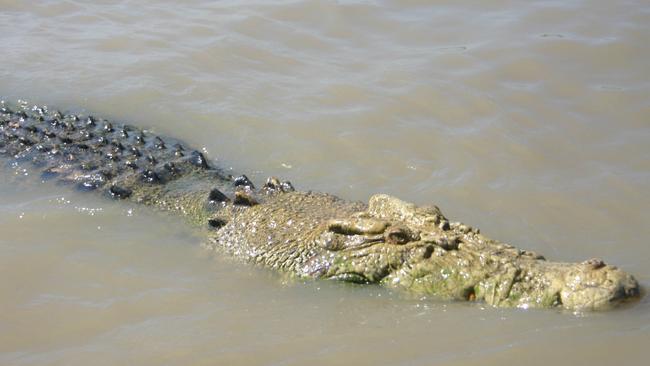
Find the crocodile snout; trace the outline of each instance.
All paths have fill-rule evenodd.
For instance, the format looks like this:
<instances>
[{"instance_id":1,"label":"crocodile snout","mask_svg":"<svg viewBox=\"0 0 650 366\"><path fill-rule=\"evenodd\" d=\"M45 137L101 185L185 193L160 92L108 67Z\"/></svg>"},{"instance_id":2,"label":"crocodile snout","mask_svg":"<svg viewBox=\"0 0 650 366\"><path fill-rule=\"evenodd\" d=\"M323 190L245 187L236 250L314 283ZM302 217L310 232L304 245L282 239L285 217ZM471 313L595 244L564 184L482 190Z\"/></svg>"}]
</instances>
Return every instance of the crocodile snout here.
<instances>
[{"instance_id":1,"label":"crocodile snout","mask_svg":"<svg viewBox=\"0 0 650 366\"><path fill-rule=\"evenodd\" d=\"M572 268L565 276L565 284L560 293L561 302L565 308L578 310L597 310L610 308L615 306L624 301L640 297L640 287L636 279L632 276L622 271L615 266L607 265L601 261L590 260Z\"/></svg>"}]
</instances>

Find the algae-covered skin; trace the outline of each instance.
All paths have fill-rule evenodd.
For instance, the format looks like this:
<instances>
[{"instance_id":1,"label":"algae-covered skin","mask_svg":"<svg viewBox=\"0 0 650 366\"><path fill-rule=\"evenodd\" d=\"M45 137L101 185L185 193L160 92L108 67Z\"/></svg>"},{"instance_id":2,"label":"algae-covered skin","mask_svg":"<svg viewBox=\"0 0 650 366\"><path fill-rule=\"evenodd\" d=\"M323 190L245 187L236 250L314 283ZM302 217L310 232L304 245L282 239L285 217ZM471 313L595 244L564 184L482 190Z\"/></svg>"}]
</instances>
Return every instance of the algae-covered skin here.
<instances>
[{"instance_id":1,"label":"algae-covered skin","mask_svg":"<svg viewBox=\"0 0 650 366\"><path fill-rule=\"evenodd\" d=\"M30 163L42 172L42 177L69 183L82 190L95 191L114 199L128 200L181 214L192 224L209 227L209 245L243 260L286 272L300 277L330 279L367 284L378 284L418 295L430 295L444 299L483 302L493 306L531 308L561 308L573 310L592 310L609 309L626 300L640 297L639 284L630 274L594 258L581 263L562 263L546 261L542 256L485 237L476 229L464 224L450 222L436 206L421 207L384 194L373 195L367 204L346 201L328 194L296 191L290 183L271 178L258 190L245 176L233 177L210 165L203 154L174 139L154 135L140 128L113 123L93 116L62 112L22 102L11 105L2 101L0 105L0 154L11 161Z\"/></svg>"}]
</instances>

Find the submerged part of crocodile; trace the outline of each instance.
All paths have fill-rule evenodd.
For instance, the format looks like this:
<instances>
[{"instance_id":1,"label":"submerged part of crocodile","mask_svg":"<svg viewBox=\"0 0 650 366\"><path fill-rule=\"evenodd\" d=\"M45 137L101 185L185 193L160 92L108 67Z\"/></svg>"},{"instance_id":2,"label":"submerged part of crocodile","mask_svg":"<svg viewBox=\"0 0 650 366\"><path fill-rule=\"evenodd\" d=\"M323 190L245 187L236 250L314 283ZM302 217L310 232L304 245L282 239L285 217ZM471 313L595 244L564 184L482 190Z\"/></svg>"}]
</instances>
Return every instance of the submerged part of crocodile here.
<instances>
[{"instance_id":1,"label":"submerged part of crocodile","mask_svg":"<svg viewBox=\"0 0 650 366\"><path fill-rule=\"evenodd\" d=\"M631 275L598 259L577 263L548 262L540 255L487 238L470 226L449 222L436 206L420 207L387 195L373 195L367 204L348 202L328 194L295 191L290 183L271 178L258 190L245 176L233 177L210 165L204 155L173 139L158 136L140 128L114 123L87 115L65 113L23 103L12 105L3 102L0 106L0 153L15 162L28 162L41 171L43 179L52 179L73 184L81 190L94 191L115 199L129 200L182 214L195 224L209 226L211 245L248 261L305 277L330 279L400 288L417 295L431 295L445 299L481 301L494 306L533 308L563 308L575 310L606 309L639 295L639 285Z\"/></svg>"}]
</instances>

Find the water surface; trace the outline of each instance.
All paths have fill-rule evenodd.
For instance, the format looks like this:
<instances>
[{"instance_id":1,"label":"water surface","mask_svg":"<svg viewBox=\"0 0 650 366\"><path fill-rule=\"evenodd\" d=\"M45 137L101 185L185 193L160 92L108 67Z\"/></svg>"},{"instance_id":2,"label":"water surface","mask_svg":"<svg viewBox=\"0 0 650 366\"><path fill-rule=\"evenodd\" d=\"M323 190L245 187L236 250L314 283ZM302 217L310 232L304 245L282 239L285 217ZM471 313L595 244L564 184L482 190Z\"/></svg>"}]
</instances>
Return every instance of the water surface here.
<instances>
[{"instance_id":1,"label":"water surface","mask_svg":"<svg viewBox=\"0 0 650 366\"><path fill-rule=\"evenodd\" d=\"M0 96L10 100L21 99L89 112L179 138L207 152L220 166L247 173L257 184L272 174L292 181L297 188L330 192L351 200L367 200L372 193L386 192L420 204L438 204L449 217L478 227L489 236L544 254L552 260L576 261L598 256L635 274L644 287L650 286L650 42L650 6L644 1L392 1L105 1L0 1ZM39 182L19 167L6 167L0 177L0 365L171 365L258 364L272 365L335 364L466 365L523 362L530 364L644 364L650 339L650 302L646 297L632 307L608 313L581 314L484 308L474 305L411 299L374 287L361 288L325 283L294 283L270 272L237 263L202 249L202 233L169 216Z\"/></svg>"}]
</instances>

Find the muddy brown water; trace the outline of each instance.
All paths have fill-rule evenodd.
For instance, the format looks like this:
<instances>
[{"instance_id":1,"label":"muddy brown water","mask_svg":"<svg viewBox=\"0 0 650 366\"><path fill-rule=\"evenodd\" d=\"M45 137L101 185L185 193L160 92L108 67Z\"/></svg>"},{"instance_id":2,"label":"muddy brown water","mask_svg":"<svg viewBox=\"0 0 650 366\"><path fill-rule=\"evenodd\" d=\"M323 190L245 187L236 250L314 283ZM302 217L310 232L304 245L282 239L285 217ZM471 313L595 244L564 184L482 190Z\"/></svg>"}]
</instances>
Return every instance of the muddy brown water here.
<instances>
[{"instance_id":1,"label":"muddy brown water","mask_svg":"<svg viewBox=\"0 0 650 366\"><path fill-rule=\"evenodd\" d=\"M254 1L0 1L0 96L10 100L23 99L75 110L80 108L105 117L144 126L204 149L223 168L246 173L258 183L272 174L291 180L298 188L331 192L350 200L367 200L372 193L385 192L422 204L438 204L449 217L478 227L489 236L545 254L549 259L576 261L598 256L633 273L646 289L650 284L650 5L644 1ZM60 186L41 183L21 167L6 166L0 176L0 365L302 365L369 364L403 365L554 364L623 365L646 364L650 336L650 302L646 296L634 305L613 312L584 314L487 308L477 305L408 298L377 287L343 286L326 282L292 282L276 274L221 257L202 248L202 233L177 219L136 206L110 202Z\"/></svg>"}]
</instances>

